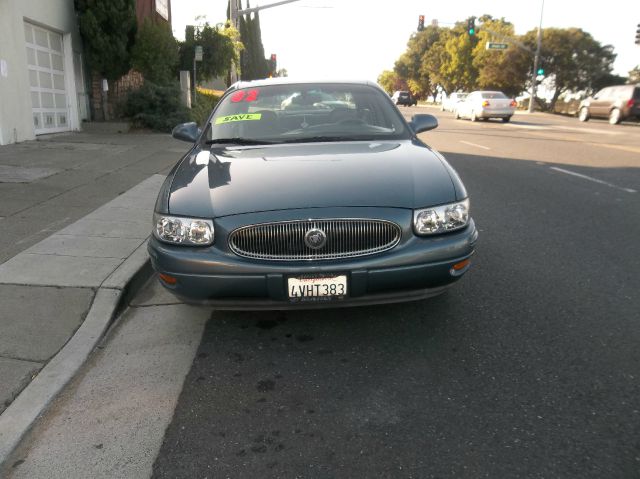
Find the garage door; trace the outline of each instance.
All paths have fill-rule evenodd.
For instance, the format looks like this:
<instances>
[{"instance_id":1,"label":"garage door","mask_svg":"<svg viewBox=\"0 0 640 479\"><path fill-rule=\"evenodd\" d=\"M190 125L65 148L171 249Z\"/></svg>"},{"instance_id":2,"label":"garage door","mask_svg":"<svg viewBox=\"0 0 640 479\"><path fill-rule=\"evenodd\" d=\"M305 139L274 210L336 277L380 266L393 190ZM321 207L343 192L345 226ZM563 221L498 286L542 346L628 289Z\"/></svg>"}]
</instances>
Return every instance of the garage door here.
<instances>
[{"instance_id":1,"label":"garage door","mask_svg":"<svg viewBox=\"0 0 640 479\"><path fill-rule=\"evenodd\" d=\"M24 26L26 43L28 69L35 134L53 133L69 130L68 94L66 90L62 35L58 33L25 22Z\"/></svg>"}]
</instances>

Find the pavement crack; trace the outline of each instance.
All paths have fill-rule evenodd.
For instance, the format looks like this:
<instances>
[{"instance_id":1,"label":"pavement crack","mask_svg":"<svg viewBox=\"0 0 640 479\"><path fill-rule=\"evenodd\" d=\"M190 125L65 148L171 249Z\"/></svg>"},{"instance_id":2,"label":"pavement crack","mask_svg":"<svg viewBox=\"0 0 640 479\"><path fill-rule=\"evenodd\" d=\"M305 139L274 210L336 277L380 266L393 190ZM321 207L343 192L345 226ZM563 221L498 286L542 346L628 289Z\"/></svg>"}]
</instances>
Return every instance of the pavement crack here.
<instances>
[{"instance_id":1,"label":"pavement crack","mask_svg":"<svg viewBox=\"0 0 640 479\"><path fill-rule=\"evenodd\" d=\"M22 357L3 354L0 354L0 358L8 359L12 360L21 361L40 364L40 365L44 365L48 362L46 361L41 361L43 360L24 358Z\"/></svg>"}]
</instances>

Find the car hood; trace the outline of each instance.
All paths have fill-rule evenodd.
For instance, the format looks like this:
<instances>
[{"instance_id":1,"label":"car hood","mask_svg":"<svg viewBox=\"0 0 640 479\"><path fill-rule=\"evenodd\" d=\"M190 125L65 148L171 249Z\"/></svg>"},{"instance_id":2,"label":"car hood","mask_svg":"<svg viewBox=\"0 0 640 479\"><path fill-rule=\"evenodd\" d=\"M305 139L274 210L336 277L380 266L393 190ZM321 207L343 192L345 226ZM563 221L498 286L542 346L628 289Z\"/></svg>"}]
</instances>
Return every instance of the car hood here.
<instances>
[{"instance_id":1,"label":"car hood","mask_svg":"<svg viewBox=\"0 0 640 479\"><path fill-rule=\"evenodd\" d=\"M194 150L176 170L171 186L169 201L170 214L210 218L252 212L304 208L343 207L351 206L415 208L456 201L455 189L447 169L435 152L419 142L405 140L401 141L294 144L215 148L208 150Z\"/></svg>"}]
</instances>

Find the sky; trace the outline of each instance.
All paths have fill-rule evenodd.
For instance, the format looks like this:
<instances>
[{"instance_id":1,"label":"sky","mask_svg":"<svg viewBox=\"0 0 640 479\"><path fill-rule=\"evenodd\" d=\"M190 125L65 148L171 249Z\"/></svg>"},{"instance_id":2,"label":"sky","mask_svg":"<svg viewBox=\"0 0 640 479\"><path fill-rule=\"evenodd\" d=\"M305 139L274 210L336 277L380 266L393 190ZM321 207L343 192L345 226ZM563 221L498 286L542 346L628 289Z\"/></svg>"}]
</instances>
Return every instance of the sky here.
<instances>
[{"instance_id":1,"label":"sky","mask_svg":"<svg viewBox=\"0 0 640 479\"><path fill-rule=\"evenodd\" d=\"M382 70L392 69L395 61L405 50L408 39L417 27L419 14L425 15L425 25L437 20L440 25L447 26L471 16L479 17L486 13L498 18L503 17L514 25L518 35L538 27L543 0L461 0L430 2L423 0L372 1L368 0L301 0L296 2L263 10L260 14L263 43L267 59L273 53L277 54L278 68L286 68L290 77L320 79L355 79L376 81ZM629 70L640 64L640 46L634 43L637 26L640 22L640 0L545 0L542 15L542 27L578 27L589 33L603 45L612 44L617 55L613 73L626 76ZM203 16L211 25L226 21L227 0L172 0L171 5L174 36L184 40L184 26L194 23L195 16ZM278 0L252 0L251 7L268 5Z\"/></svg>"}]
</instances>

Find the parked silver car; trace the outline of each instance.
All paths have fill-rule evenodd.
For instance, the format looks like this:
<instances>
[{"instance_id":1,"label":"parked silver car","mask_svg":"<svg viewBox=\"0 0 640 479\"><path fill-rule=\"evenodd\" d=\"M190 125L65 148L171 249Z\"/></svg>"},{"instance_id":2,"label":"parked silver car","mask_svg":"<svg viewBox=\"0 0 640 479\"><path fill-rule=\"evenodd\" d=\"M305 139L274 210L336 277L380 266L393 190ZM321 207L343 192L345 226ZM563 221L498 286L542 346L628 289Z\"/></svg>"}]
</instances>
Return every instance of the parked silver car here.
<instances>
[{"instance_id":1,"label":"parked silver car","mask_svg":"<svg viewBox=\"0 0 640 479\"><path fill-rule=\"evenodd\" d=\"M465 92L454 92L447 97L442 100L441 105L441 111L455 112L456 109L459 102L464 101L469 94Z\"/></svg>"},{"instance_id":2,"label":"parked silver car","mask_svg":"<svg viewBox=\"0 0 640 479\"><path fill-rule=\"evenodd\" d=\"M479 119L487 120L490 118L501 118L504 123L509 122L515 111L517 104L515 100L508 97L503 93L499 91L474 91L466 97L464 101L458 103L456 107L455 114L456 119L463 118L468 118L475 122Z\"/></svg>"}]
</instances>

